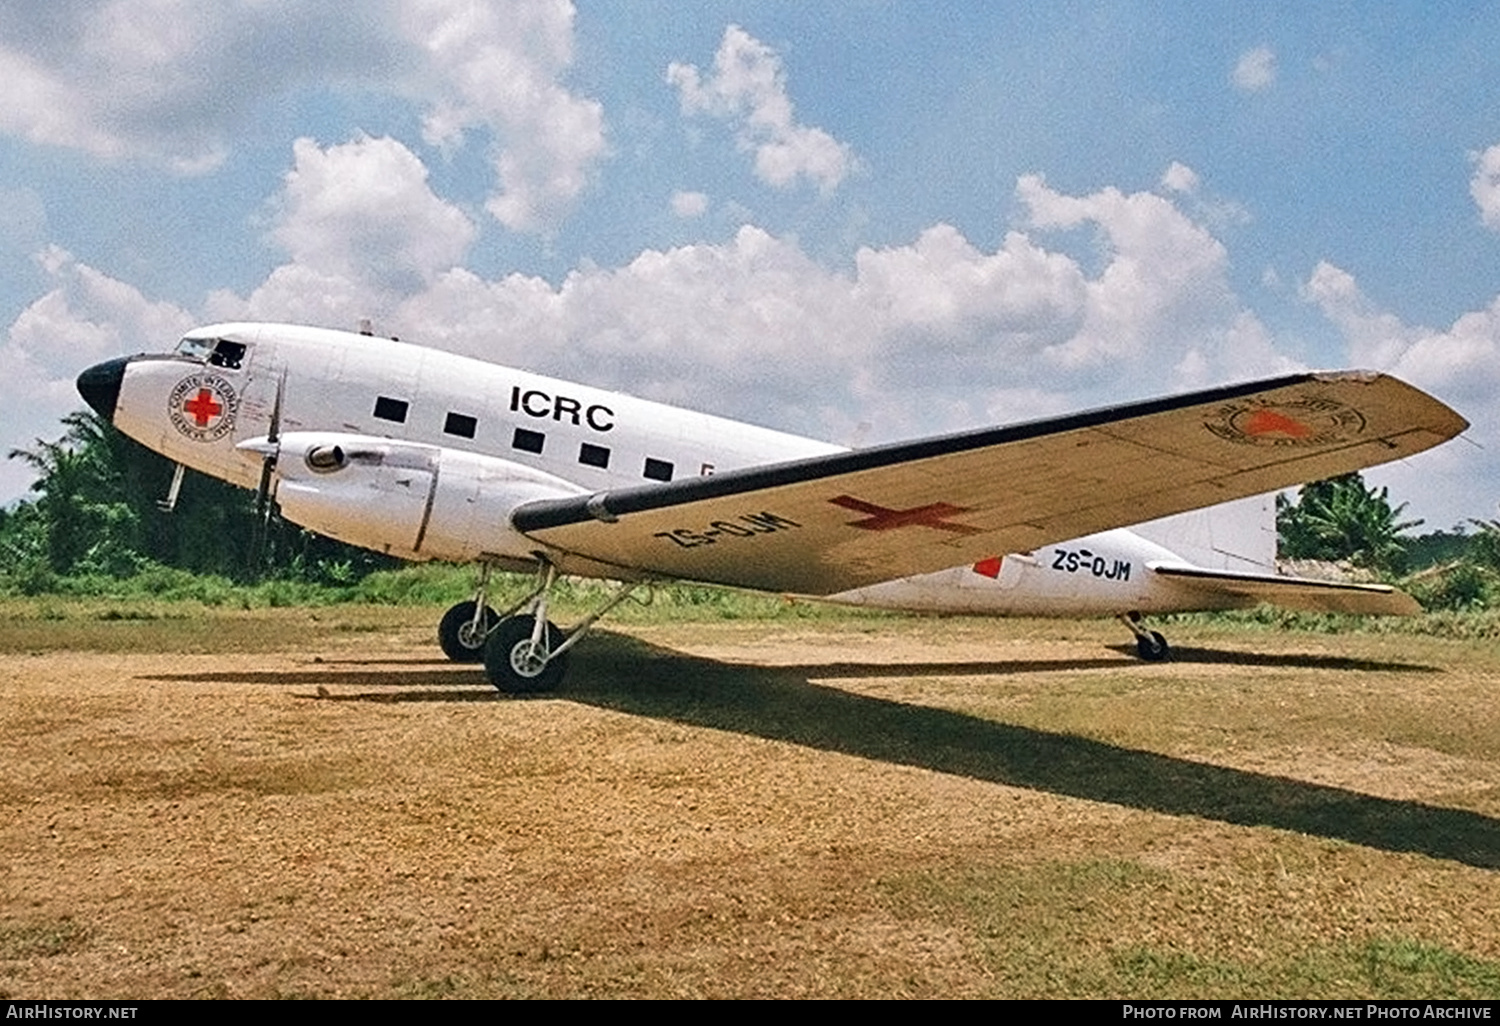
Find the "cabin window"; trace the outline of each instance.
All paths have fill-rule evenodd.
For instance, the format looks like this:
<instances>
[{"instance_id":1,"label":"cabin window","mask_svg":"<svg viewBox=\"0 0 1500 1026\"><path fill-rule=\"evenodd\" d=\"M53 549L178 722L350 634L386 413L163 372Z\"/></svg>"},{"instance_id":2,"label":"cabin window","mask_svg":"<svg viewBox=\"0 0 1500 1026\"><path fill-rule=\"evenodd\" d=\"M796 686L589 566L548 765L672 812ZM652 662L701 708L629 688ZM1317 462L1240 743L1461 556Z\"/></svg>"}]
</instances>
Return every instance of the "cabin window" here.
<instances>
[{"instance_id":1,"label":"cabin window","mask_svg":"<svg viewBox=\"0 0 1500 1026\"><path fill-rule=\"evenodd\" d=\"M444 432L448 434L471 439L475 437L477 422L476 417L450 412L446 416Z\"/></svg>"},{"instance_id":2,"label":"cabin window","mask_svg":"<svg viewBox=\"0 0 1500 1026\"><path fill-rule=\"evenodd\" d=\"M517 427L514 432L512 443L513 448L519 450L536 454L542 454L545 440L544 433Z\"/></svg>"},{"instance_id":3,"label":"cabin window","mask_svg":"<svg viewBox=\"0 0 1500 1026\"><path fill-rule=\"evenodd\" d=\"M410 404L406 401L384 396L378 396L374 408L374 417L397 423L405 423Z\"/></svg>"},{"instance_id":4,"label":"cabin window","mask_svg":"<svg viewBox=\"0 0 1500 1026\"><path fill-rule=\"evenodd\" d=\"M645 461L644 476L649 479L665 482L672 481L674 466L671 462L648 457Z\"/></svg>"},{"instance_id":5,"label":"cabin window","mask_svg":"<svg viewBox=\"0 0 1500 1026\"><path fill-rule=\"evenodd\" d=\"M611 452L609 448L585 442L581 444L578 460L580 464L600 468L608 467Z\"/></svg>"}]
</instances>

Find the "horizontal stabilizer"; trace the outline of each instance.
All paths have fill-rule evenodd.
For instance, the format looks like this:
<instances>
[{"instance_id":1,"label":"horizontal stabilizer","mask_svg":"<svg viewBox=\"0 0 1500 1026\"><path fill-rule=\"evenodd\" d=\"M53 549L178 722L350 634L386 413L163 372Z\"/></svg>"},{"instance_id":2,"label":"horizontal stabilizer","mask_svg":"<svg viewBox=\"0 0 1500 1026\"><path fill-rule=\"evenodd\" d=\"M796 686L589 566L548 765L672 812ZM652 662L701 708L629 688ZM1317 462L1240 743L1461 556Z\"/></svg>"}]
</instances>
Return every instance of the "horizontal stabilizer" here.
<instances>
[{"instance_id":1,"label":"horizontal stabilizer","mask_svg":"<svg viewBox=\"0 0 1500 1026\"><path fill-rule=\"evenodd\" d=\"M1193 590L1244 600L1211 607L1220 608L1226 606L1246 608L1262 603L1303 611L1377 615L1417 615L1422 609L1411 596L1393 587L1381 584L1325 581L1308 578L1214 570L1187 565L1152 562L1146 566L1153 573Z\"/></svg>"}]
</instances>

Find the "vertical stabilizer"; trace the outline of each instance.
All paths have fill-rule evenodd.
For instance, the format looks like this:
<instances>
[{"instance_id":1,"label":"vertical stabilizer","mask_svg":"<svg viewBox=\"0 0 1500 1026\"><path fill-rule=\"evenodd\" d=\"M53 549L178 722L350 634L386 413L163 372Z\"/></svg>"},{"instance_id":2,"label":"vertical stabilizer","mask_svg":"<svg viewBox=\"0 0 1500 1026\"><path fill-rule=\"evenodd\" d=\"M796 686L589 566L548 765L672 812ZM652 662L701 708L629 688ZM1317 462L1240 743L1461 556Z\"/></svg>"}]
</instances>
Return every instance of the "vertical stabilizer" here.
<instances>
[{"instance_id":1,"label":"vertical stabilizer","mask_svg":"<svg viewBox=\"0 0 1500 1026\"><path fill-rule=\"evenodd\" d=\"M1276 539L1274 493L1249 498L1156 520L1131 528L1135 533L1172 551L1191 563L1205 568L1241 572L1275 573Z\"/></svg>"}]
</instances>

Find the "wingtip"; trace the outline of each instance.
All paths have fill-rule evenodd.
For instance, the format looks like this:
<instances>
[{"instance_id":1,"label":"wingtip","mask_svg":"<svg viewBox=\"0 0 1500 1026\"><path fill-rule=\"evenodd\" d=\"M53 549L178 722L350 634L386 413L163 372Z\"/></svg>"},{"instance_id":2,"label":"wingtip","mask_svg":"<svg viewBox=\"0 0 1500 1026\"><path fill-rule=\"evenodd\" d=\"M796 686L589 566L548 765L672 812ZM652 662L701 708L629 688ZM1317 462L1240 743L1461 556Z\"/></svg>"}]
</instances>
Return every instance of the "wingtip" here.
<instances>
[{"instance_id":1,"label":"wingtip","mask_svg":"<svg viewBox=\"0 0 1500 1026\"><path fill-rule=\"evenodd\" d=\"M1313 380L1325 383L1343 383L1370 384L1389 376L1383 372L1374 370L1355 368L1353 369L1321 370L1312 372L1311 376Z\"/></svg>"}]
</instances>

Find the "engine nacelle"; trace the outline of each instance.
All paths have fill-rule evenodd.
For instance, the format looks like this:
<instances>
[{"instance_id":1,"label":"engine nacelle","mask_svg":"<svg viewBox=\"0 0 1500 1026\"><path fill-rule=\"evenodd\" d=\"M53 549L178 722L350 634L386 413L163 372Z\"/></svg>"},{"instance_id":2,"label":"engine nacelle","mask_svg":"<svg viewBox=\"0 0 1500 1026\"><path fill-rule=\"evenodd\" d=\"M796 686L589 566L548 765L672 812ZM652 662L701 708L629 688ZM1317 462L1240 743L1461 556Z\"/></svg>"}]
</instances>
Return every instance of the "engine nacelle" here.
<instances>
[{"instance_id":1,"label":"engine nacelle","mask_svg":"<svg viewBox=\"0 0 1500 1026\"><path fill-rule=\"evenodd\" d=\"M404 558L470 561L483 555L528 558L537 544L511 528L510 514L517 506L533 500L578 495L585 490L553 475L507 460L454 449L356 435L319 432L291 432L280 439L276 468L276 500L285 519L335 539ZM265 446L242 443L242 447L264 450Z\"/></svg>"}]
</instances>

